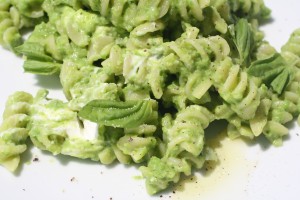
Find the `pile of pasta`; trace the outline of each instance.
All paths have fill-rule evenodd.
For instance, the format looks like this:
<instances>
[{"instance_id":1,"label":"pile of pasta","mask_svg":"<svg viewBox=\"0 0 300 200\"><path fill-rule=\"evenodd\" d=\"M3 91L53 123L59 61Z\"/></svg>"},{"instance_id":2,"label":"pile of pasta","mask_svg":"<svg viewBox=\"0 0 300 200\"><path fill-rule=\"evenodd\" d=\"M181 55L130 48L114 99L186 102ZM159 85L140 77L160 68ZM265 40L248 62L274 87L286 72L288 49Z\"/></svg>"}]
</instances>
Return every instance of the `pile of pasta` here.
<instances>
[{"instance_id":1,"label":"pile of pasta","mask_svg":"<svg viewBox=\"0 0 300 200\"><path fill-rule=\"evenodd\" d=\"M26 150L27 137L31 140L36 147L50 152L99 161L103 164L110 164L116 161L124 164L141 163L140 170L146 181L146 186L149 194L154 194L167 188L170 184L178 182L182 176L191 174L193 169L199 169L208 161L217 161L217 155L205 142L205 130L213 120L227 120L227 133L230 138L243 137L251 139L264 135L274 146L282 146L282 138L289 133L284 125L300 114L300 30L296 30L278 53L264 38L263 33L258 29L261 22L269 19L270 11L261 0L128 0L0 0L0 45L24 57L24 71L40 75L58 75L67 101L47 98L47 90L40 90L34 98L26 92L18 92L9 97L0 131L0 164L13 171L19 166L20 155ZM34 30L24 42L22 34L30 27ZM89 126L96 126L96 136L89 133L93 131Z\"/></svg>"}]
</instances>

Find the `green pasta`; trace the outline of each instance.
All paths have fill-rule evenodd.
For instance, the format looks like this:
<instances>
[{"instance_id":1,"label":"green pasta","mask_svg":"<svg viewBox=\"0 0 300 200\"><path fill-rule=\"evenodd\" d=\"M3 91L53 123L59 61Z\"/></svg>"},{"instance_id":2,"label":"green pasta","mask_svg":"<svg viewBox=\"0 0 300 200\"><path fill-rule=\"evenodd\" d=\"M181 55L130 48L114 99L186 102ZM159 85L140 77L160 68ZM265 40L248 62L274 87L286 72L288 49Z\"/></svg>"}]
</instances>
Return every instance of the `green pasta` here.
<instances>
[{"instance_id":1,"label":"green pasta","mask_svg":"<svg viewBox=\"0 0 300 200\"><path fill-rule=\"evenodd\" d=\"M26 128L29 122L30 118L29 116L30 112L30 106L33 102L33 98L30 94L23 92L16 92L7 99L5 110L3 114L3 121L0 127L0 147L1 151L0 156L0 164L7 168L7 169L11 171L15 171L19 164L20 160L20 156L27 148L26 144L26 140L28 136L28 129Z\"/></svg>"},{"instance_id":2,"label":"green pasta","mask_svg":"<svg viewBox=\"0 0 300 200\"><path fill-rule=\"evenodd\" d=\"M45 13L42 7L44 0L27 0L23 1L13 0L2 0L0 3L0 44L4 47L10 50L15 51L15 47L19 46L22 42L22 36L21 31L25 28L29 28L34 26L45 20Z\"/></svg>"},{"instance_id":3,"label":"green pasta","mask_svg":"<svg viewBox=\"0 0 300 200\"><path fill-rule=\"evenodd\" d=\"M13 171L18 167L21 155L26 149L26 144L29 139L39 149L50 152L55 155L60 154L96 161L107 165L117 162L128 165L138 163L149 194L159 193L180 180L182 176L190 176L194 169L201 169L207 161L217 162L218 158L214 150L206 143L205 130L214 120L227 120L227 133L229 138L243 137L249 139L262 136L266 138L275 146L282 145L284 136L288 135L288 129L285 124L297 117L300 122L300 29L296 30L279 53L267 42L259 28L260 23L270 17L270 11L261 0L118 0L27 0L23 1L11 0L1 0L0 5L0 44L5 48L22 55L25 61L23 67L26 72L44 76L51 75L58 76L67 101L47 98L48 90L41 89L34 97L24 92L17 92L8 98L0 131L0 164ZM25 28L32 28L29 36L24 42L22 33Z\"/></svg>"}]
</instances>

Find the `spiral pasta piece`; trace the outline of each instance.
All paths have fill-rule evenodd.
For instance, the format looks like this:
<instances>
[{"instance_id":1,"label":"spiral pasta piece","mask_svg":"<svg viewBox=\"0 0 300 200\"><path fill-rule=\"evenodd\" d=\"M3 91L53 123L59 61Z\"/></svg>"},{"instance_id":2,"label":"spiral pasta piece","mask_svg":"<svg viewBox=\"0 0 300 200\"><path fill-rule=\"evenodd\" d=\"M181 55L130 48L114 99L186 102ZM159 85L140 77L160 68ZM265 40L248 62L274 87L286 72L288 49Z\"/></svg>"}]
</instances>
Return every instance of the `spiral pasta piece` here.
<instances>
[{"instance_id":1,"label":"spiral pasta piece","mask_svg":"<svg viewBox=\"0 0 300 200\"><path fill-rule=\"evenodd\" d=\"M92 35L91 37L91 41L88 48L87 56L87 60L91 63L100 59L105 59L109 56L111 48L114 46L115 42L116 39L120 37L118 35L117 29L113 27L101 26L97 26L96 30L95 31Z\"/></svg>"},{"instance_id":2,"label":"spiral pasta piece","mask_svg":"<svg viewBox=\"0 0 300 200\"><path fill-rule=\"evenodd\" d=\"M282 97L285 101L290 102L292 109L290 109L291 115L293 116L300 115L299 114L300 112L300 100L298 97L300 94L300 71L298 67L294 76L294 78L292 82L287 86L283 94L283 97ZM299 116L298 116L298 121L300 118Z\"/></svg>"},{"instance_id":3,"label":"spiral pasta piece","mask_svg":"<svg viewBox=\"0 0 300 200\"><path fill-rule=\"evenodd\" d=\"M283 141L282 141L284 136L288 134L288 128L287 128L283 125L292 120L293 120L294 116L300 112L297 109L297 105L294 104L291 97L290 92L286 92L290 94L283 94L282 98L274 97L273 95L272 100L272 102L268 117L268 120L263 130L263 133L270 142L275 146L281 146Z\"/></svg>"},{"instance_id":4,"label":"spiral pasta piece","mask_svg":"<svg viewBox=\"0 0 300 200\"><path fill-rule=\"evenodd\" d=\"M298 100L295 96L299 91L299 79L298 81L299 73L295 78L287 87L283 94L279 97L269 92L264 84L259 89L261 99L258 107L253 117L249 120L240 118L234 110L230 106L225 104L217 107L214 112L217 117L221 119L226 119L229 123L227 130L228 134L230 138L234 138L242 136L252 139L262 134L275 146L281 146L283 137L288 134L288 129L283 125L285 124L293 119L295 115L299 114L298 105Z\"/></svg>"},{"instance_id":5,"label":"spiral pasta piece","mask_svg":"<svg viewBox=\"0 0 300 200\"><path fill-rule=\"evenodd\" d=\"M123 49L118 45L113 45L110 50L108 58L101 63L101 66L102 64L104 70L109 74L122 75L123 71L123 65L125 50Z\"/></svg>"},{"instance_id":6,"label":"spiral pasta piece","mask_svg":"<svg viewBox=\"0 0 300 200\"><path fill-rule=\"evenodd\" d=\"M152 65L149 63L153 62L156 64L156 59L159 55L154 54L162 54L160 48L163 43L162 38L159 32L162 28L163 24L154 22L152 23L147 23L140 26L136 27L128 37L114 39L116 40L105 47L109 51L105 51L110 55L107 55L108 58L101 63L105 71L109 74L122 75L126 78L126 82L130 82L134 76L145 76L144 73L147 67L146 65ZM126 46L126 49L123 47ZM155 76L152 77L155 78Z\"/></svg>"},{"instance_id":7,"label":"spiral pasta piece","mask_svg":"<svg viewBox=\"0 0 300 200\"><path fill-rule=\"evenodd\" d=\"M23 16L34 19L36 18L40 18L44 16L44 12L42 8L42 2L43 4L44 0L26 0L22 1L14 0L10 0L12 5L14 5L19 11Z\"/></svg>"},{"instance_id":8,"label":"spiral pasta piece","mask_svg":"<svg viewBox=\"0 0 300 200\"><path fill-rule=\"evenodd\" d=\"M10 50L15 51L15 47L19 46L22 42L20 31L23 28L27 27L31 27L41 22L44 18L44 11L42 8L42 4L45 0L28 0L24 1L10 0L1 2L0 9L0 44L6 48Z\"/></svg>"},{"instance_id":9,"label":"spiral pasta piece","mask_svg":"<svg viewBox=\"0 0 300 200\"><path fill-rule=\"evenodd\" d=\"M183 151L186 151L190 153L195 156L199 155L203 148L204 140L204 131L203 131L214 118L214 116L205 108L200 106L192 105L181 111L177 115L171 127L166 126L164 130L164 139L168 145L168 149L166 155L167 156L175 156L179 154Z\"/></svg>"},{"instance_id":10,"label":"spiral pasta piece","mask_svg":"<svg viewBox=\"0 0 300 200\"><path fill-rule=\"evenodd\" d=\"M283 141L283 137L288 134L288 128L285 127L284 124L292 120L296 109L295 105L287 100L278 98L273 96L268 115L267 120L263 129L263 133L268 140L275 146L281 146Z\"/></svg>"},{"instance_id":11,"label":"spiral pasta piece","mask_svg":"<svg viewBox=\"0 0 300 200\"><path fill-rule=\"evenodd\" d=\"M255 114L253 118L249 120L242 120L228 107L227 108L227 112L231 113L230 117L225 118L229 123L227 129L228 136L233 139L237 137L242 136L251 139L260 135L266 130L265 128L269 121L269 115L272 103L270 99L266 98L265 98L263 99L262 99Z\"/></svg>"},{"instance_id":12,"label":"spiral pasta piece","mask_svg":"<svg viewBox=\"0 0 300 200\"><path fill-rule=\"evenodd\" d=\"M246 72L242 71L239 65L233 65L231 58L227 58L219 63L214 64L214 69L215 71L213 77L214 85L217 89L220 95L230 106L238 115L240 117L245 120L253 118L257 109L259 105L260 99L260 95L258 91L258 88L255 82L250 78Z\"/></svg>"},{"instance_id":13,"label":"spiral pasta piece","mask_svg":"<svg viewBox=\"0 0 300 200\"><path fill-rule=\"evenodd\" d=\"M207 149L204 148L204 130L215 117L205 108L197 105L192 105L183 110L178 113L174 121L172 120L171 116L167 114L163 119L162 123L163 127L163 141L166 145L166 151L163 158L152 157L149 162L147 167L141 167L140 169L146 181L146 186L149 193L153 194L167 187L172 182L177 183L182 172L186 175L190 175L192 166L197 168L201 168L206 159L205 157ZM162 166L166 171L157 177L157 170L161 169Z\"/></svg>"},{"instance_id":14,"label":"spiral pasta piece","mask_svg":"<svg viewBox=\"0 0 300 200\"><path fill-rule=\"evenodd\" d=\"M268 18L270 14L270 10L266 7L263 0L230 0L229 3L232 10L232 11L240 17L243 17L246 13L248 16L248 18L256 18L261 19Z\"/></svg>"},{"instance_id":15,"label":"spiral pasta piece","mask_svg":"<svg viewBox=\"0 0 300 200\"><path fill-rule=\"evenodd\" d=\"M178 58L175 59L180 61L180 64L174 65L179 67L176 70L172 70L172 73L179 73L179 83L174 83L168 86L167 87L164 94L163 99L167 102L171 100L179 110L186 107L187 100L197 104L202 104L210 101L209 89L212 87L212 81L210 78L210 68L211 64L225 59L228 55L230 51L229 45L227 43L222 37L214 36L205 38L203 37L198 38L199 29L192 27L188 27L185 33L179 38L176 41L167 43L166 44L170 52L168 52L170 56L172 55Z\"/></svg>"},{"instance_id":16,"label":"spiral pasta piece","mask_svg":"<svg viewBox=\"0 0 300 200\"><path fill-rule=\"evenodd\" d=\"M60 33L62 34L66 34L70 39L73 43L80 47L84 47L88 45L90 43L90 39L92 34L95 30L97 25L105 25L106 23L104 19L97 15L92 13L90 13L81 9L77 10L75 10L69 7L64 7L61 18L61 28ZM89 23L85 23L88 19Z\"/></svg>"},{"instance_id":17,"label":"spiral pasta piece","mask_svg":"<svg viewBox=\"0 0 300 200\"><path fill-rule=\"evenodd\" d=\"M129 155L135 163L139 163L145 160L145 158L151 157L154 147L156 147L156 141L155 137L145 137L135 136L125 135L119 139L117 143L117 147L126 155Z\"/></svg>"},{"instance_id":18,"label":"spiral pasta piece","mask_svg":"<svg viewBox=\"0 0 300 200\"><path fill-rule=\"evenodd\" d=\"M206 38L201 38L197 39L198 34L200 30L194 27L189 27L186 31L181 38L177 39L175 42L171 42L167 44L171 50L175 52L175 53L184 64L190 71L193 71L198 68L198 69L205 68L209 67L210 63L216 61L220 61L224 59L229 54L230 50L229 46L225 39L219 36L213 36Z\"/></svg>"},{"instance_id":19,"label":"spiral pasta piece","mask_svg":"<svg viewBox=\"0 0 300 200\"><path fill-rule=\"evenodd\" d=\"M32 33L29 37L25 42L25 43L17 48L18 51L26 56L27 56L28 60L33 59L31 60L51 61L55 60L61 62L67 55L71 54L71 45L67 36L63 36L59 35L55 28L55 26L50 23L42 23L37 25ZM49 58L50 55L53 58Z\"/></svg>"},{"instance_id":20,"label":"spiral pasta piece","mask_svg":"<svg viewBox=\"0 0 300 200\"><path fill-rule=\"evenodd\" d=\"M126 164L132 163L132 159L130 155L124 154L122 150L120 150L118 146L118 142L124 135L124 133L122 129L118 129L111 127L100 126L98 130L99 138L99 140L104 142L104 147L98 154L99 159L102 164L110 164L117 160L121 163Z\"/></svg>"},{"instance_id":21,"label":"spiral pasta piece","mask_svg":"<svg viewBox=\"0 0 300 200\"><path fill-rule=\"evenodd\" d=\"M210 97L208 91L212 85L212 81L207 77L204 76L206 75L202 72L198 70L197 70L189 77L185 87L185 93L187 96L187 98L193 102L201 104L202 103L206 101L210 101Z\"/></svg>"},{"instance_id":22,"label":"spiral pasta piece","mask_svg":"<svg viewBox=\"0 0 300 200\"><path fill-rule=\"evenodd\" d=\"M283 56L291 65L295 65L296 67L300 68L300 29L298 29L293 32L288 41L281 49L281 52Z\"/></svg>"},{"instance_id":23,"label":"spiral pasta piece","mask_svg":"<svg viewBox=\"0 0 300 200\"><path fill-rule=\"evenodd\" d=\"M226 14L224 13L223 15L229 14L229 12L221 9L217 11L217 8L213 5L217 5L217 2L223 5L219 6L222 7L222 6L226 7L228 5L226 1L217 1L214 3L213 1L207 0L201 1L195 0L189 1L191 0L184 0L182 1L173 1L172 5L174 10L176 10L178 14L181 18L182 20L195 26L202 27L200 28L205 27L204 31L206 35L210 35L209 34L214 32L217 31L221 33L226 33L227 31L227 24L225 20L221 16L222 14L218 12L226 12Z\"/></svg>"},{"instance_id":24,"label":"spiral pasta piece","mask_svg":"<svg viewBox=\"0 0 300 200\"><path fill-rule=\"evenodd\" d=\"M3 116L3 121L0 127L0 164L2 165L11 171L15 171L19 164L20 160L20 155L25 151L27 147L25 142L28 136L28 132L27 125L30 119L29 112L31 104L33 100L32 96L30 94L23 92L16 92L8 98Z\"/></svg>"},{"instance_id":25,"label":"spiral pasta piece","mask_svg":"<svg viewBox=\"0 0 300 200\"><path fill-rule=\"evenodd\" d=\"M268 43L269 42L263 41L257 48L255 55L257 60L267 59L269 57L273 56L276 52L275 48Z\"/></svg>"},{"instance_id":26,"label":"spiral pasta piece","mask_svg":"<svg viewBox=\"0 0 300 200\"><path fill-rule=\"evenodd\" d=\"M6 6L10 4L6 4L1 6L3 9L0 10L0 43L3 47L8 49L14 51L14 48L22 43L21 34L20 36L19 29L19 14L17 10L13 7Z\"/></svg>"}]
</instances>

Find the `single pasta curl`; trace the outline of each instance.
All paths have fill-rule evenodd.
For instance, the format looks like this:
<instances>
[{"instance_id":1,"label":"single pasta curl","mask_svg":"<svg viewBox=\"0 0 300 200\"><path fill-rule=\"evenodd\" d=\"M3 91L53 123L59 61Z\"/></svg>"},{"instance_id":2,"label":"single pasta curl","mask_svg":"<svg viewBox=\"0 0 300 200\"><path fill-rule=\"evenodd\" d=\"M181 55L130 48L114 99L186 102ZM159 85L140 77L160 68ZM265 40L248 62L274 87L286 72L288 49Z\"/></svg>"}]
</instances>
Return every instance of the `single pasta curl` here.
<instances>
[{"instance_id":1,"label":"single pasta curl","mask_svg":"<svg viewBox=\"0 0 300 200\"><path fill-rule=\"evenodd\" d=\"M215 63L214 66L213 83L221 97L223 98L238 115L240 117L243 119L251 119L253 118L258 107L260 101L260 97L256 83L250 78L246 72L242 71L239 65L234 65L229 57L223 61L219 63Z\"/></svg>"},{"instance_id":2,"label":"single pasta curl","mask_svg":"<svg viewBox=\"0 0 300 200\"><path fill-rule=\"evenodd\" d=\"M168 114L164 117L162 122L163 130L163 142L166 146L164 155L162 158L152 157L149 162L147 167L141 167L140 169L146 180L146 186L149 193L153 194L167 187L172 182L177 183L181 173L187 175L191 175L191 167L201 168L206 160L214 159L213 156L207 156L211 153L209 149L204 148L204 129L208 126L210 122L214 120L214 116L205 108L197 105L193 105L184 109L177 113L176 118L172 121L172 117ZM160 167L164 167L167 171L163 174L159 173Z\"/></svg>"},{"instance_id":3,"label":"single pasta curl","mask_svg":"<svg viewBox=\"0 0 300 200\"><path fill-rule=\"evenodd\" d=\"M299 68L300 68L300 29L298 29L294 31L290 37L287 43L282 47L281 52L286 61L293 65L294 65Z\"/></svg>"},{"instance_id":4,"label":"single pasta curl","mask_svg":"<svg viewBox=\"0 0 300 200\"><path fill-rule=\"evenodd\" d=\"M27 147L25 143L28 136L28 132L27 125L29 121L30 117L28 116L31 104L32 104L33 98L30 94L23 92L16 92L8 98L3 116L3 121L0 127L0 164L2 165L11 171L15 171L20 161L20 155L25 151Z\"/></svg>"},{"instance_id":5,"label":"single pasta curl","mask_svg":"<svg viewBox=\"0 0 300 200\"><path fill-rule=\"evenodd\" d=\"M15 7L10 7L8 2L1 2L0 9L0 44L4 47L10 50L14 51L14 48L22 43L21 34L20 36L19 29L19 13Z\"/></svg>"},{"instance_id":6,"label":"single pasta curl","mask_svg":"<svg viewBox=\"0 0 300 200\"><path fill-rule=\"evenodd\" d=\"M27 28L32 27L44 20L45 20L45 13L42 8L42 4L45 0L28 0L24 1L12 0L5 0L0 2L0 44L4 47L10 50L15 51L15 47L19 46L22 42L21 34L20 32L23 28Z\"/></svg>"}]
</instances>

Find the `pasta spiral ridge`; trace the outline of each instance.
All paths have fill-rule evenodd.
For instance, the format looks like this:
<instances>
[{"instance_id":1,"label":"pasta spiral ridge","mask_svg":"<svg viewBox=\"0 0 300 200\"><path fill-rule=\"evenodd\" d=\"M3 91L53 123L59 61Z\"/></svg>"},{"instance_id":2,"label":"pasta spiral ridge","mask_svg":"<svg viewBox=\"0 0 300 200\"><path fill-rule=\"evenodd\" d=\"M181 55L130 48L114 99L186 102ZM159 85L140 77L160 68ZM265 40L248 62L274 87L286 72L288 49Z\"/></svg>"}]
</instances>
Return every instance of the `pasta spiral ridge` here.
<instances>
[{"instance_id":1,"label":"pasta spiral ridge","mask_svg":"<svg viewBox=\"0 0 300 200\"><path fill-rule=\"evenodd\" d=\"M295 97L300 94L300 86L299 82L300 78L300 70L294 67L295 72L294 76L281 95L277 96L272 94L269 95L271 100L270 110L269 111L267 121L263 130L263 133L270 142L275 146L281 146L283 141L283 137L288 134L288 128L284 126L288 122L292 121L295 116L299 115L299 99Z\"/></svg>"},{"instance_id":2,"label":"pasta spiral ridge","mask_svg":"<svg viewBox=\"0 0 300 200\"><path fill-rule=\"evenodd\" d=\"M230 104L223 102L222 104L218 105L213 109L213 113L214 113L217 119L224 119L228 121L227 132L228 136L233 139L237 137L242 136L252 139L262 134L265 127L268 121L270 111L272 102L270 98L270 94L264 84L257 89L261 98L259 104L252 119L241 119L236 112L232 109Z\"/></svg>"},{"instance_id":3,"label":"pasta spiral ridge","mask_svg":"<svg viewBox=\"0 0 300 200\"><path fill-rule=\"evenodd\" d=\"M11 0L6 0L1 2L0 7L0 44L6 48L10 50L15 51L15 47L19 46L22 42L22 39L20 31L21 29L31 27L39 23L45 19L44 12L42 8L42 4L45 0L29 0L25 1Z\"/></svg>"},{"instance_id":4,"label":"pasta spiral ridge","mask_svg":"<svg viewBox=\"0 0 300 200\"><path fill-rule=\"evenodd\" d=\"M247 13L249 18L255 18L262 19L266 18L270 15L270 11L265 5L263 0L230 0L229 3L231 8L234 13L243 13L241 14L243 15L238 17L243 17L244 14Z\"/></svg>"},{"instance_id":5,"label":"pasta spiral ridge","mask_svg":"<svg viewBox=\"0 0 300 200\"><path fill-rule=\"evenodd\" d=\"M225 39L219 36L212 36L205 38L203 37L197 38L199 33L199 29L195 27L188 27L181 37L174 42L170 42L166 44L172 52L173 52L177 55L179 59L185 66L189 71L193 71L197 69L206 68L210 65L211 62L220 61L229 55L230 49L228 44Z\"/></svg>"},{"instance_id":6,"label":"pasta spiral ridge","mask_svg":"<svg viewBox=\"0 0 300 200\"><path fill-rule=\"evenodd\" d=\"M150 158L154 155L156 154L158 144L158 140L153 136L156 131L156 127L152 122L152 124L148 122L148 123L140 125L139 127L130 129L126 129L124 130L125 134L120 138L119 139L116 144L118 149L125 155L130 157L131 160L136 163L140 163ZM158 118L157 117L157 112L155 117L154 115L154 119ZM118 158L118 159L121 163L123 161Z\"/></svg>"},{"instance_id":7,"label":"pasta spiral ridge","mask_svg":"<svg viewBox=\"0 0 300 200\"><path fill-rule=\"evenodd\" d=\"M96 0L83 0L82 4L89 7L93 10L99 12L103 16L107 18L111 21L114 26L123 28L128 31L130 31L134 28L146 22L153 22L158 20L164 17L169 10L170 6L170 0L157 0L153 1L145 0L136 1L126 0L113 0L115 1L107 0L101 0L100 2ZM147 13L151 11L151 15Z\"/></svg>"},{"instance_id":8,"label":"pasta spiral ridge","mask_svg":"<svg viewBox=\"0 0 300 200\"><path fill-rule=\"evenodd\" d=\"M0 9L1 7L0 14L0 43L3 47L8 49L14 51L14 48L22 43L21 34L20 36L19 29L19 13L16 9L15 7L6 6L1 4Z\"/></svg>"},{"instance_id":9,"label":"pasta spiral ridge","mask_svg":"<svg viewBox=\"0 0 300 200\"><path fill-rule=\"evenodd\" d=\"M245 119L245 120L253 118L258 107L260 102L260 95L258 91L258 87L255 82L250 78L246 72L242 71L241 66L233 64L231 58L228 57L223 61L214 64L213 69L213 84L216 88L221 97L223 98L238 115L241 119Z\"/></svg>"},{"instance_id":10,"label":"pasta spiral ridge","mask_svg":"<svg viewBox=\"0 0 300 200\"><path fill-rule=\"evenodd\" d=\"M166 141L168 145L168 149L173 152L177 152L174 155L169 153L167 149L166 156L178 156L181 152L186 151L190 153L195 156L199 155L203 149L203 145L204 135L204 130L215 117L205 108L201 106L193 105L181 111L177 115L174 121L172 126L168 127L168 126L164 127L164 141ZM179 150L176 151L172 150L175 148Z\"/></svg>"},{"instance_id":11,"label":"pasta spiral ridge","mask_svg":"<svg viewBox=\"0 0 300 200\"><path fill-rule=\"evenodd\" d=\"M300 33L300 29L296 29L291 35L287 43L281 48L281 52L283 56L288 63L297 67L300 68Z\"/></svg>"},{"instance_id":12,"label":"pasta spiral ridge","mask_svg":"<svg viewBox=\"0 0 300 200\"><path fill-rule=\"evenodd\" d=\"M290 102L285 100L277 99L278 100L274 99L273 98L271 107L269 113L268 120L265 127L264 128L263 133L270 142L275 146L281 146L283 141L282 140L283 136L287 135L289 131L287 130L289 129L284 126L284 124L292 120L293 118L293 113L295 113L295 109L294 105Z\"/></svg>"}]
</instances>

